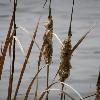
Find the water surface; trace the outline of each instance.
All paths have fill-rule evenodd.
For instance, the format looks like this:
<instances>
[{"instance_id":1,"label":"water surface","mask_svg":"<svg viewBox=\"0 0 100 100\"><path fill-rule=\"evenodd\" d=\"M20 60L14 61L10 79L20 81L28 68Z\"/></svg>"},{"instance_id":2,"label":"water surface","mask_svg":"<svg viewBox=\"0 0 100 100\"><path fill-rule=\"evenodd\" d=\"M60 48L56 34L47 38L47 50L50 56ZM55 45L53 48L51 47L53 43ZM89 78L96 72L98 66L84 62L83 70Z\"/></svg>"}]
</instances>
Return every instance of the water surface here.
<instances>
[{"instance_id":1,"label":"water surface","mask_svg":"<svg viewBox=\"0 0 100 100\"><path fill-rule=\"evenodd\" d=\"M65 82L68 83L76 89L83 97L93 93L96 91L96 86L97 78L100 67L100 44L99 46L100 38L100 22L96 27L87 37L74 53L71 62L72 66L70 78ZM18 0L18 5L16 15L16 23L18 26L22 26L26 28L31 33L34 31L37 19L41 14L41 18L38 32L37 33L37 38L36 38L39 45L43 44L42 43L42 37L45 30L44 26L43 26L45 21L47 20L48 12L48 5L43 9L42 7L44 3L45 0ZM72 45L76 45L75 44L80 38L84 33L86 33L93 24L100 20L100 0L75 0L74 15L73 14L72 33L73 34L72 41ZM54 22L54 31L60 38L63 42L63 40L67 34L68 29L69 25L70 17L71 12L72 0L52 0L52 14ZM25 73L22 82L21 87L18 94L19 100L23 99L24 94L30 81L35 74L36 73L38 56L39 52L39 51L35 44L33 47L32 53L29 60L31 66L28 65L25 71ZM12 5L9 1L11 0L0 0L0 46L2 43L3 40L4 42L9 26L10 20L12 13ZM5 100L7 96L7 89L9 77L9 57L7 53L7 55L4 67L2 76L2 80L0 82L0 100ZM53 39L54 43L53 44L54 48L53 59L53 63L50 68L50 83L54 76L57 69L59 65L59 61L60 49L61 45L59 44L55 38ZM22 63L23 65L24 58L20 51L20 50L17 44L16 45L16 58L15 67L14 82L13 91L14 93L15 89L19 76L21 68ZM21 30L17 30L17 35L24 48L25 52L27 52L28 47L31 40L31 37L22 31ZM44 69L40 74L39 78L40 80L40 89L41 91L45 88L45 84L44 84L46 76L46 70ZM51 100L58 100L58 93L52 93L52 91L50 96ZM30 99L28 100L32 100L33 96L34 86L31 92ZM92 98L86 100L94 100L93 96ZM42 61L42 67L44 63Z\"/></svg>"}]
</instances>

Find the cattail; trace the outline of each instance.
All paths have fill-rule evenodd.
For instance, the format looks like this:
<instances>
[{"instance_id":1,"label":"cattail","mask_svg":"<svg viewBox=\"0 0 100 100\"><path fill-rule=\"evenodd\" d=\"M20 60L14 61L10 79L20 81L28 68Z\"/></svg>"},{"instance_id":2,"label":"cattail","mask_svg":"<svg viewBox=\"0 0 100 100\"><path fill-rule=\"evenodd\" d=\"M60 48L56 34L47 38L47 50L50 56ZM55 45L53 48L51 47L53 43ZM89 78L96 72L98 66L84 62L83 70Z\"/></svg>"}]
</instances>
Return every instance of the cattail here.
<instances>
[{"instance_id":1,"label":"cattail","mask_svg":"<svg viewBox=\"0 0 100 100\"><path fill-rule=\"evenodd\" d=\"M70 54L71 50L71 46L72 48L71 44L71 40L69 37L67 40L66 38L63 42L63 45L61 49L61 53L60 62L59 71L58 71L60 78L59 80L62 82L66 81L64 80L67 79L70 74L71 64L70 62L71 58L71 52Z\"/></svg>"},{"instance_id":2,"label":"cattail","mask_svg":"<svg viewBox=\"0 0 100 100\"><path fill-rule=\"evenodd\" d=\"M43 45L43 49L44 47L42 54L43 52L45 62L46 64L50 64L52 60L52 56L53 50L52 45L52 41L53 33L52 35L53 31L53 23L52 16L49 17L48 15L48 21L45 25L46 31L43 38L44 42Z\"/></svg>"},{"instance_id":3,"label":"cattail","mask_svg":"<svg viewBox=\"0 0 100 100\"><path fill-rule=\"evenodd\" d=\"M71 32L72 22L73 13L74 5L74 0L73 1L72 10L71 14L71 18L68 32L68 35L63 42L63 45L61 49L60 63L59 70L58 71L60 78L59 80L62 82L66 81L64 80L67 79L70 74L71 64L70 62L71 58L71 54L72 56L71 52L72 48L71 42L72 30Z\"/></svg>"},{"instance_id":4,"label":"cattail","mask_svg":"<svg viewBox=\"0 0 100 100\"><path fill-rule=\"evenodd\" d=\"M38 72L40 68L40 64L42 56L44 57L45 63L47 66L47 88L49 84L48 85L49 81L49 65L51 64L52 60L53 46L52 47L53 42L52 44L53 30L53 22L51 14L51 0L50 0L49 9L48 21L46 22L44 26L45 26L46 29L43 37L43 42L40 53L38 63ZM35 95L34 99L38 98L37 97L38 83L38 76L37 78L37 83ZM46 100L48 100L48 96L47 94ZM47 0L46 1L43 7L44 7L47 1Z\"/></svg>"}]
</instances>

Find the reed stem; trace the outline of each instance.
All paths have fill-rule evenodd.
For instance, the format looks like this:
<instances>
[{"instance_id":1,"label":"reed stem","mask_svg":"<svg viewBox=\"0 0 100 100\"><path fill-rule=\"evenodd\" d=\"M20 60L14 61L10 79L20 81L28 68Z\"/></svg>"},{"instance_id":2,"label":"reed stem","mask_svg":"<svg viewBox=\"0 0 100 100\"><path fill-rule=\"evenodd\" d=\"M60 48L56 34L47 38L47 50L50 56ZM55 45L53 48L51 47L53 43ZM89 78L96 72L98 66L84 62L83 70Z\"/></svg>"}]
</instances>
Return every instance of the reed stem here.
<instances>
[{"instance_id":1,"label":"reed stem","mask_svg":"<svg viewBox=\"0 0 100 100\"><path fill-rule=\"evenodd\" d=\"M10 76L9 81L8 94L7 100L11 100L12 91L13 83L13 78L14 70L15 56L15 38L13 41L13 53L12 65L10 65L11 69L10 67ZM13 19L14 27L14 36L16 36L16 25L15 20L16 6L16 2L18 1L14 0L14 12L13 10L14 14L13 12L14 16L14 21ZM11 46L12 44L10 44L10 48L9 46L10 49L9 54L11 59ZM12 70L12 71L11 72L11 70Z\"/></svg>"},{"instance_id":2,"label":"reed stem","mask_svg":"<svg viewBox=\"0 0 100 100\"><path fill-rule=\"evenodd\" d=\"M63 100L64 95L65 94L61 93L61 97L60 100ZM62 84L62 92L64 88L64 84Z\"/></svg>"},{"instance_id":3,"label":"reed stem","mask_svg":"<svg viewBox=\"0 0 100 100\"><path fill-rule=\"evenodd\" d=\"M49 85L49 65L47 65L47 89ZM48 100L49 91L47 91L46 100Z\"/></svg>"}]
</instances>

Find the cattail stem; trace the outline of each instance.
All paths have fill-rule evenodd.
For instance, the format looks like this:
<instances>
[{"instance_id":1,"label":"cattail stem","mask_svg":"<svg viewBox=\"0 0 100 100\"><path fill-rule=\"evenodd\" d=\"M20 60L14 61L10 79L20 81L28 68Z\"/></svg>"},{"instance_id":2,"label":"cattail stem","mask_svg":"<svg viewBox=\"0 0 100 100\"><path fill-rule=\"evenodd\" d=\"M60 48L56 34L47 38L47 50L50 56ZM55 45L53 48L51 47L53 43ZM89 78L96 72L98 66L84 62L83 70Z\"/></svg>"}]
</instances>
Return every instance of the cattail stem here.
<instances>
[{"instance_id":1,"label":"cattail stem","mask_svg":"<svg viewBox=\"0 0 100 100\"><path fill-rule=\"evenodd\" d=\"M11 70L11 44L9 47L9 51L10 63L10 69L9 80L8 93L7 100L11 99L10 91L11 89L11 73L12 75Z\"/></svg>"},{"instance_id":2,"label":"cattail stem","mask_svg":"<svg viewBox=\"0 0 100 100\"><path fill-rule=\"evenodd\" d=\"M49 65L47 63L47 89L49 85ZM46 100L48 100L48 96L49 92L47 90Z\"/></svg>"},{"instance_id":3,"label":"cattail stem","mask_svg":"<svg viewBox=\"0 0 100 100\"><path fill-rule=\"evenodd\" d=\"M65 94L61 93L61 97L60 100L63 100L64 95ZM62 92L64 88L64 84L62 84Z\"/></svg>"},{"instance_id":4,"label":"cattail stem","mask_svg":"<svg viewBox=\"0 0 100 100\"><path fill-rule=\"evenodd\" d=\"M13 79L14 69L15 55L15 38L13 41L13 53L12 65L9 67L11 67L10 70L10 75L9 82L8 93L7 100L11 100L12 89L13 83ZM14 6L13 15L14 17L13 21L14 25L14 36L16 36L16 28L15 17L16 9L16 5L17 1L15 0L14 1ZM12 44L10 44L10 49L9 54L11 59L11 46Z\"/></svg>"}]
</instances>

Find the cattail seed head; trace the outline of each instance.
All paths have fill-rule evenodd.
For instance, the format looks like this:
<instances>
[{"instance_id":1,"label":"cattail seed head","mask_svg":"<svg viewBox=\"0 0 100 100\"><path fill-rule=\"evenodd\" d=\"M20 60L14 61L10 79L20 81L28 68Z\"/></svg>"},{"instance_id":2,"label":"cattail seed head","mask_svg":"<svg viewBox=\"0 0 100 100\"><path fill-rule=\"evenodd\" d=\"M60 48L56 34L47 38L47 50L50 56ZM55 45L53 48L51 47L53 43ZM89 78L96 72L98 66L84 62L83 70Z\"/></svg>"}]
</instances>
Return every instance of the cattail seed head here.
<instances>
[{"instance_id":1,"label":"cattail seed head","mask_svg":"<svg viewBox=\"0 0 100 100\"><path fill-rule=\"evenodd\" d=\"M63 45L61 49L61 55L60 60L59 73L58 71L60 78L59 80L62 82L64 82L67 77L68 79L69 74L70 76L71 63L70 65L71 56L70 51L71 53L71 41L69 37L67 40L66 38L63 42Z\"/></svg>"},{"instance_id":2,"label":"cattail seed head","mask_svg":"<svg viewBox=\"0 0 100 100\"><path fill-rule=\"evenodd\" d=\"M48 20L46 24L45 25L46 31L43 38L44 42L43 44L44 46L43 52L44 58L46 64L50 64L52 60L52 56L53 50L52 45L52 41L53 33L52 35L53 31L53 22L52 17L48 17Z\"/></svg>"}]
</instances>

